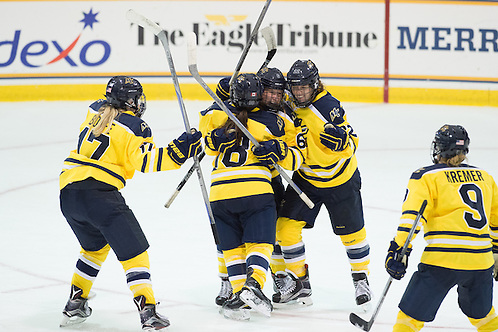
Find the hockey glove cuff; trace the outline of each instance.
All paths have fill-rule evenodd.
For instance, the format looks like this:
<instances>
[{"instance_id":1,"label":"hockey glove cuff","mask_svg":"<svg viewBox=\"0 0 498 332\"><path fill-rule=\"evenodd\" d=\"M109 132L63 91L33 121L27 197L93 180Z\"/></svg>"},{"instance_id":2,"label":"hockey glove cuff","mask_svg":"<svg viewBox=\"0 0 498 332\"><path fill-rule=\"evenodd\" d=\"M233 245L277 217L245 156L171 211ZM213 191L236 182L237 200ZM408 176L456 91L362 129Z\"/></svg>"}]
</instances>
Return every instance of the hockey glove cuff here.
<instances>
[{"instance_id":1,"label":"hockey glove cuff","mask_svg":"<svg viewBox=\"0 0 498 332\"><path fill-rule=\"evenodd\" d=\"M349 139L347 131L344 128L336 126L331 123L327 123L324 127L324 131L320 132L320 142L325 146L334 151L343 151L347 146L349 142Z\"/></svg>"},{"instance_id":2,"label":"hockey glove cuff","mask_svg":"<svg viewBox=\"0 0 498 332\"><path fill-rule=\"evenodd\" d=\"M269 166L282 160L286 157L288 152L288 148L287 144L283 141L276 139L260 142L260 147L254 147L253 150L254 155L258 158L260 162L266 166Z\"/></svg>"},{"instance_id":3,"label":"hockey glove cuff","mask_svg":"<svg viewBox=\"0 0 498 332\"><path fill-rule=\"evenodd\" d=\"M395 279L399 280L405 276L408 263L408 257L412 249L408 248L405 254L402 258L400 257L402 249L395 241L391 241L387 256L385 262L385 268L389 275Z\"/></svg>"},{"instance_id":4,"label":"hockey glove cuff","mask_svg":"<svg viewBox=\"0 0 498 332\"><path fill-rule=\"evenodd\" d=\"M211 150L215 151L219 151L220 153L224 153L227 149L234 146L236 142L236 134L234 129L229 130L227 134L225 128L219 128L213 130L205 136L205 143L207 147Z\"/></svg>"},{"instance_id":5,"label":"hockey glove cuff","mask_svg":"<svg viewBox=\"0 0 498 332\"><path fill-rule=\"evenodd\" d=\"M179 138L174 140L169 144L167 148L168 154L173 161L179 165L181 165L189 158L200 153L202 149L201 143L201 139L202 135L200 131L196 131L192 134L184 132Z\"/></svg>"}]
</instances>

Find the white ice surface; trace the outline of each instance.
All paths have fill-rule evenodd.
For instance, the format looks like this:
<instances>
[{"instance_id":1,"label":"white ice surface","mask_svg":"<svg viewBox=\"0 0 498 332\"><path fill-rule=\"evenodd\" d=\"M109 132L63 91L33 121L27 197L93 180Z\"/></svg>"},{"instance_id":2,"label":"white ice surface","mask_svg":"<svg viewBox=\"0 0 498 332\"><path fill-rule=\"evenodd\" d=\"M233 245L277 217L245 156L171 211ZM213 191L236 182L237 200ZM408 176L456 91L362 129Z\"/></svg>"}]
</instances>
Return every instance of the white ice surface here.
<instances>
[{"instance_id":1,"label":"white ice surface","mask_svg":"<svg viewBox=\"0 0 498 332\"><path fill-rule=\"evenodd\" d=\"M0 117L3 121L0 135L0 331L58 331L62 310L69 293L69 285L79 251L79 245L59 209L58 175L63 161L76 144L79 125L84 119L89 102L27 102L23 103L0 103ZM195 172L169 209L162 207L192 164L189 160L180 170L151 174L137 173L121 192L137 217L150 243L151 273L159 311L171 319L170 331L327 331L361 331L349 323L348 314L355 311L353 288L346 254L339 238L333 234L325 210L321 210L315 229L303 231L315 305L303 309L274 311L270 320L254 312L249 322L239 322L223 319L213 301L219 290L216 251ZM387 247L396 229L406 184L412 171L430 163L429 147L435 131L444 123L462 124L471 136L469 163L483 167L493 175L498 175L497 138L498 109L489 107L471 107L344 103L348 119L360 137L358 157L363 183L362 190L366 227L371 248L371 264L370 283L376 296L372 302L375 307L388 278L383 265ZM106 331L140 331L139 319L120 264L111 252L92 289L98 294L90 303L94 313L84 324L66 330L101 332ZM151 127L157 144L166 145L185 130L177 101L150 101L144 118ZM425 243L421 236L415 239L407 276L403 280L394 282L371 331L391 331L398 310L397 305L422 252ZM458 308L455 288L443 303L434 322L426 324L426 331L473 331L472 326ZM198 124L198 112L210 103L185 101L192 127ZM206 184L210 179L210 161L207 157L202 163ZM272 293L271 276L264 290L270 298ZM372 312L360 316L368 320Z\"/></svg>"}]
</instances>

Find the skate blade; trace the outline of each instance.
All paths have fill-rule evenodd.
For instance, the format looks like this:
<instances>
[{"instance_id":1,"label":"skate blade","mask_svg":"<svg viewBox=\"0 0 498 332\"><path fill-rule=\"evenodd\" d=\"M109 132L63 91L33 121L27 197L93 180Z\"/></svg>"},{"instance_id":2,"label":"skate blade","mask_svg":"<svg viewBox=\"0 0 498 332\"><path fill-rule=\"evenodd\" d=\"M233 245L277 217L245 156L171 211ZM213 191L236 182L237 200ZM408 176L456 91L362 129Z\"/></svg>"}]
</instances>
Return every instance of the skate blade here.
<instances>
[{"instance_id":1,"label":"skate blade","mask_svg":"<svg viewBox=\"0 0 498 332\"><path fill-rule=\"evenodd\" d=\"M311 297L304 297L306 298L301 298L284 303L280 303L274 302L272 306L276 309L292 309L301 308L313 305L313 302Z\"/></svg>"},{"instance_id":2,"label":"skate blade","mask_svg":"<svg viewBox=\"0 0 498 332\"><path fill-rule=\"evenodd\" d=\"M246 321L250 320L250 310L248 309L237 309L235 310L220 308L219 312L226 318L228 319L240 321Z\"/></svg>"},{"instance_id":3,"label":"skate blade","mask_svg":"<svg viewBox=\"0 0 498 332\"><path fill-rule=\"evenodd\" d=\"M86 319L86 317L84 318L77 316L69 317L65 315L63 315L63 318L60 324L61 329L63 327L71 326L83 323Z\"/></svg>"},{"instance_id":4,"label":"skate blade","mask_svg":"<svg viewBox=\"0 0 498 332\"><path fill-rule=\"evenodd\" d=\"M271 312L272 308L267 305L263 303L256 304L254 300L253 301L254 296L251 292L247 290L243 290L241 294L240 293L240 298L243 302L256 311L261 314L268 318L271 317Z\"/></svg>"}]
</instances>

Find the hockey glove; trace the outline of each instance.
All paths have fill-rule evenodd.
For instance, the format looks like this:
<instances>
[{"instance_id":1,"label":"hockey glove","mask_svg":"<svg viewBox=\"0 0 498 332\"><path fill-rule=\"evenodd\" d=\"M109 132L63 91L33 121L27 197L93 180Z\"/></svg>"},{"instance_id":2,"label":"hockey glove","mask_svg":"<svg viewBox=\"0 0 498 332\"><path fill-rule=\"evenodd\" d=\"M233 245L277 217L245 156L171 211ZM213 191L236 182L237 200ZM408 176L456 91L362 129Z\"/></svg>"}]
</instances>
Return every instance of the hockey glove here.
<instances>
[{"instance_id":1,"label":"hockey glove","mask_svg":"<svg viewBox=\"0 0 498 332\"><path fill-rule=\"evenodd\" d=\"M324 127L324 131L320 132L320 140L323 145L334 151L342 151L346 148L349 141L347 132L344 128L336 126L330 123L326 123Z\"/></svg>"},{"instance_id":2,"label":"hockey glove","mask_svg":"<svg viewBox=\"0 0 498 332\"><path fill-rule=\"evenodd\" d=\"M200 131L196 131L192 134L184 132L179 138L174 140L168 145L167 150L168 154L173 161L179 165L181 165L189 158L200 153L202 148L201 145L201 139L202 135Z\"/></svg>"},{"instance_id":3,"label":"hockey glove","mask_svg":"<svg viewBox=\"0 0 498 332\"><path fill-rule=\"evenodd\" d=\"M227 149L235 145L236 141L236 134L234 129L230 129L227 135L225 128L219 128L213 130L205 136L205 143L207 147L211 150L215 151L219 151L220 153L224 153Z\"/></svg>"},{"instance_id":4,"label":"hockey glove","mask_svg":"<svg viewBox=\"0 0 498 332\"><path fill-rule=\"evenodd\" d=\"M498 253L493 253L494 261L495 261L494 266L494 277L495 281L498 281Z\"/></svg>"},{"instance_id":5,"label":"hockey glove","mask_svg":"<svg viewBox=\"0 0 498 332\"><path fill-rule=\"evenodd\" d=\"M400 256L402 249L395 241L391 241L387 256L385 262L385 268L389 275L395 279L399 280L404 277L408 264L408 257L412 249L408 248L405 254L400 261Z\"/></svg>"},{"instance_id":6,"label":"hockey glove","mask_svg":"<svg viewBox=\"0 0 498 332\"><path fill-rule=\"evenodd\" d=\"M288 152L288 148L287 144L283 141L275 139L264 141L260 142L260 147L254 147L253 150L254 155L258 158L260 162L266 166L269 166L282 160L286 157Z\"/></svg>"}]
</instances>

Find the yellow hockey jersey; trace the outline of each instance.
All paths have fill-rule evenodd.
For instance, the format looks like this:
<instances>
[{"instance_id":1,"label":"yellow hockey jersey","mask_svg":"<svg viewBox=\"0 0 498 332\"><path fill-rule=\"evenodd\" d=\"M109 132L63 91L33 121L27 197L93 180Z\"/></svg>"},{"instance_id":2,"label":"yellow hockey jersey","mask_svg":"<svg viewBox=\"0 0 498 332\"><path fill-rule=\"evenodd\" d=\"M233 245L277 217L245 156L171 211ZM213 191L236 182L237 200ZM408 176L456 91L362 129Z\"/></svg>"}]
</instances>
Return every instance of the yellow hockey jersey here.
<instances>
[{"instance_id":1,"label":"yellow hockey jersey","mask_svg":"<svg viewBox=\"0 0 498 332\"><path fill-rule=\"evenodd\" d=\"M306 159L299 169L298 174L316 187L325 188L338 186L349 180L357 168L357 160L355 154L359 140L353 129L347 121L346 114L339 101L335 98L327 91L323 91L317 95L311 105L301 108L293 107L296 115L301 122L302 130L306 133L307 147ZM343 151L333 151L320 142L320 132L323 132L325 123L332 123L337 126L343 127L349 133L349 142Z\"/></svg>"},{"instance_id":2,"label":"yellow hockey jersey","mask_svg":"<svg viewBox=\"0 0 498 332\"><path fill-rule=\"evenodd\" d=\"M245 135L239 145L228 149L223 153L206 148L206 154L215 156L211 178L210 201L215 201L256 195L268 193L272 193L271 180L274 169L270 169L259 162L258 158L252 153L253 144ZM305 146L305 140L299 127L295 126L291 115L284 112L275 112L265 111L255 108L248 115L247 129L258 142L274 139L279 139L287 143L289 148L286 158L277 164L288 170L296 170L304 160ZM200 117L199 129L205 136L213 130L224 125L228 119L228 115L214 103L211 107L201 112ZM224 103L235 115L238 111L228 101Z\"/></svg>"},{"instance_id":3,"label":"yellow hockey jersey","mask_svg":"<svg viewBox=\"0 0 498 332\"><path fill-rule=\"evenodd\" d=\"M424 231L424 237L427 243L421 258L421 263L447 268L463 270L478 270L490 268L494 263L492 252L492 247L498 248L498 188L492 177L485 171L479 168L463 164L459 167L452 167L445 164L437 164L421 168L414 172L409 180L406 194L402 209L402 215L395 239L398 246L403 246L416 215L422 203L426 199L428 203L421 221ZM416 233L421 229L419 223Z\"/></svg>"},{"instance_id":4,"label":"yellow hockey jersey","mask_svg":"<svg viewBox=\"0 0 498 332\"><path fill-rule=\"evenodd\" d=\"M105 131L96 138L92 133L92 128L96 126L100 118L98 111L106 100L98 100L89 107L85 121L81 124L77 148L70 152L69 157L65 159L60 177L60 189L73 182L80 181L91 177L114 186L118 189L122 189L125 185L127 180L133 177L135 169L144 173L161 171L180 168L167 154L167 148L156 147L154 143L151 130L146 123L131 112L123 112L114 119L109 132Z\"/></svg>"}]
</instances>

